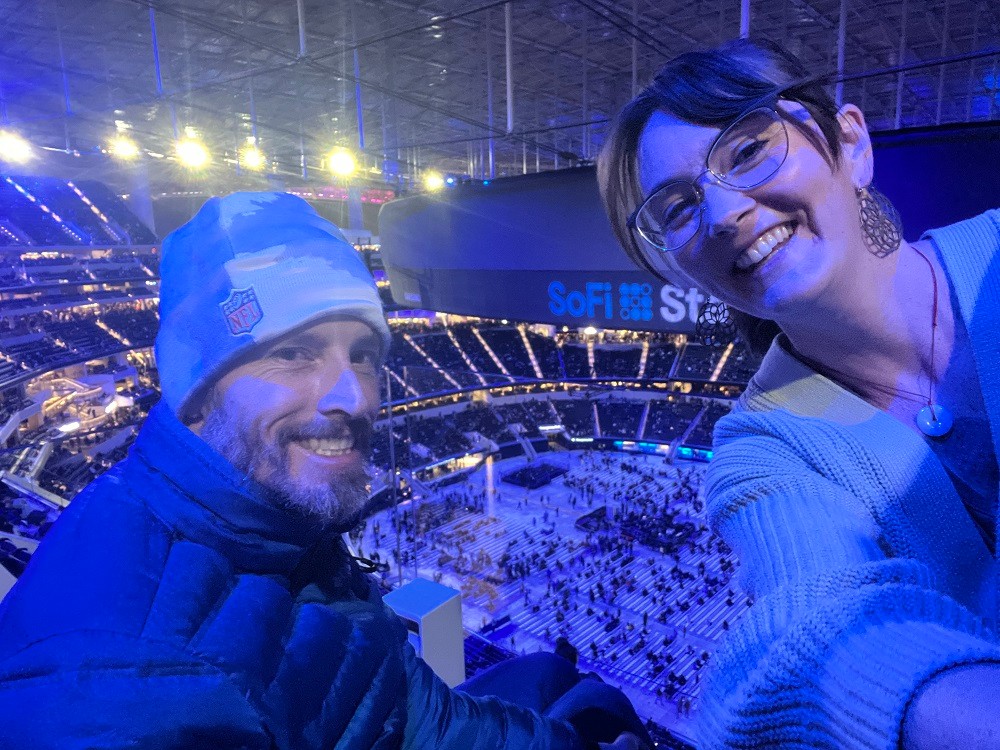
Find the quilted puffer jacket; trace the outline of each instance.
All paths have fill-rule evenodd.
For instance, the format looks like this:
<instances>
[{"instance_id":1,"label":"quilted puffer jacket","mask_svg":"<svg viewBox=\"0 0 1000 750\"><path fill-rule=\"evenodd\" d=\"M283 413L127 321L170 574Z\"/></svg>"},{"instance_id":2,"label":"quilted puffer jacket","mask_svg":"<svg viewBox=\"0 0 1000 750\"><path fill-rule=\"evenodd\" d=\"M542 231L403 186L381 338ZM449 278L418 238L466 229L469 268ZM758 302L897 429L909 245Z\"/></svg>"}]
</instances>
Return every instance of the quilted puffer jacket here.
<instances>
[{"instance_id":1,"label":"quilted puffer jacket","mask_svg":"<svg viewBox=\"0 0 1000 750\"><path fill-rule=\"evenodd\" d=\"M476 698L447 688L415 654L407 642L405 629L350 557L340 537L268 502L262 492L161 406L152 411L128 457L82 492L56 523L18 583L0 605L0 748L69 749L76 748L484 748L575 748L583 745L569 724L490 698Z\"/></svg>"}]
</instances>

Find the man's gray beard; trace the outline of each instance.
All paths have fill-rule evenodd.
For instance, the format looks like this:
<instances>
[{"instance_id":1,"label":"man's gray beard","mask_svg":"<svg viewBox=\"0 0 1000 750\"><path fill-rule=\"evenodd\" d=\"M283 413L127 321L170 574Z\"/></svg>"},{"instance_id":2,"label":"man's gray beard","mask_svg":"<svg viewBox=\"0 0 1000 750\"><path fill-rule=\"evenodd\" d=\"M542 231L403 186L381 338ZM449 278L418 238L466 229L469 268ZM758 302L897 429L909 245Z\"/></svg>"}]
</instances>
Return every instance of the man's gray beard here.
<instances>
[{"instance_id":1,"label":"man's gray beard","mask_svg":"<svg viewBox=\"0 0 1000 750\"><path fill-rule=\"evenodd\" d=\"M290 475L286 442L278 438L281 445L264 443L257 434L251 422L231 413L221 404L209 411L200 430L200 437L234 466L261 485L276 504L291 510L297 510L320 521L326 527L345 532L357 526L370 514L369 507L371 503L368 490L369 472L361 467L335 474L329 484L316 486L298 482Z\"/></svg>"}]
</instances>

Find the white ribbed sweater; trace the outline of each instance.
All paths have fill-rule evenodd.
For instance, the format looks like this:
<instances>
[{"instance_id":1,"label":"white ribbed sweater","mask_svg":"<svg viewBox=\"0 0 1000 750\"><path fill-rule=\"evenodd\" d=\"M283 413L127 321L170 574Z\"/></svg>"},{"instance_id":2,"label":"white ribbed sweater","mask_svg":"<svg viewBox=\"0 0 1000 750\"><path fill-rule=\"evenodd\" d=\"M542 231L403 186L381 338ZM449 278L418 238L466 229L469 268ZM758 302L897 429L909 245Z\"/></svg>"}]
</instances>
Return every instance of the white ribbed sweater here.
<instances>
[{"instance_id":1,"label":"white ribbed sweater","mask_svg":"<svg viewBox=\"0 0 1000 750\"><path fill-rule=\"evenodd\" d=\"M699 743L702 748L863 748L897 750L905 711L916 689L939 671L964 662L1000 661L1000 642L997 638L999 566L986 547L941 464L918 434L789 355L777 339L735 411L718 422L715 433L715 458L708 471L706 488L712 524L741 558L741 584L757 602L714 657L699 711ZM928 234L938 248L971 340L997 454L1000 434L1000 209Z\"/></svg>"}]
</instances>

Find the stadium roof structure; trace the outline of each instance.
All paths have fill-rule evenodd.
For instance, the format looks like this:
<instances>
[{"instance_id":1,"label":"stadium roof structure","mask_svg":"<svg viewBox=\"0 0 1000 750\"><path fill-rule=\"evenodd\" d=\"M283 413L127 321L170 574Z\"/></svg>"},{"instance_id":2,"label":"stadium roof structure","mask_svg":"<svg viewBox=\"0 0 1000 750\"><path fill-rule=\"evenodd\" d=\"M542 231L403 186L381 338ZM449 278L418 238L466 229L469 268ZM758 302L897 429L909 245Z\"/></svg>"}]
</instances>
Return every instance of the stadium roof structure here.
<instances>
[{"instance_id":1,"label":"stadium roof structure","mask_svg":"<svg viewBox=\"0 0 1000 750\"><path fill-rule=\"evenodd\" d=\"M158 186L185 184L169 170L176 138L190 132L203 139L213 157L212 172L232 175L238 149L253 135L276 176L318 184L331 182L323 163L331 148L341 145L359 154L369 183L415 179L426 170L483 178L568 166L596 158L609 117L671 56L740 35L741 29L782 42L819 73L838 71L838 51L842 49L843 98L861 105L875 130L996 119L1000 110L1000 4L987 0L565 0L175 0L1 0L4 35L0 81L0 126L15 130L40 148L85 155L99 151L120 122L157 165L151 173Z\"/></svg>"}]
</instances>

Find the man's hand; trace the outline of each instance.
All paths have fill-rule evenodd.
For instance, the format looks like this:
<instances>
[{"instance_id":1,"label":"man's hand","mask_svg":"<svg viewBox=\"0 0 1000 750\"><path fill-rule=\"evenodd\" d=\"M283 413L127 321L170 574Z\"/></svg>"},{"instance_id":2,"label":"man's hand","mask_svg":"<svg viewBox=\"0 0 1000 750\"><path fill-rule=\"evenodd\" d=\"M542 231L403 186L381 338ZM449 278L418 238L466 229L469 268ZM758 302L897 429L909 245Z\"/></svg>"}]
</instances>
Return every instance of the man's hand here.
<instances>
[{"instance_id":1,"label":"man's hand","mask_svg":"<svg viewBox=\"0 0 1000 750\"><path fill-rule=\"evenodd\" d=\"M650 750L638 737L633 734L628 732L624 732L612 743L599 743L599 747L603 750Z\"/></svg>"}]
</instances>

